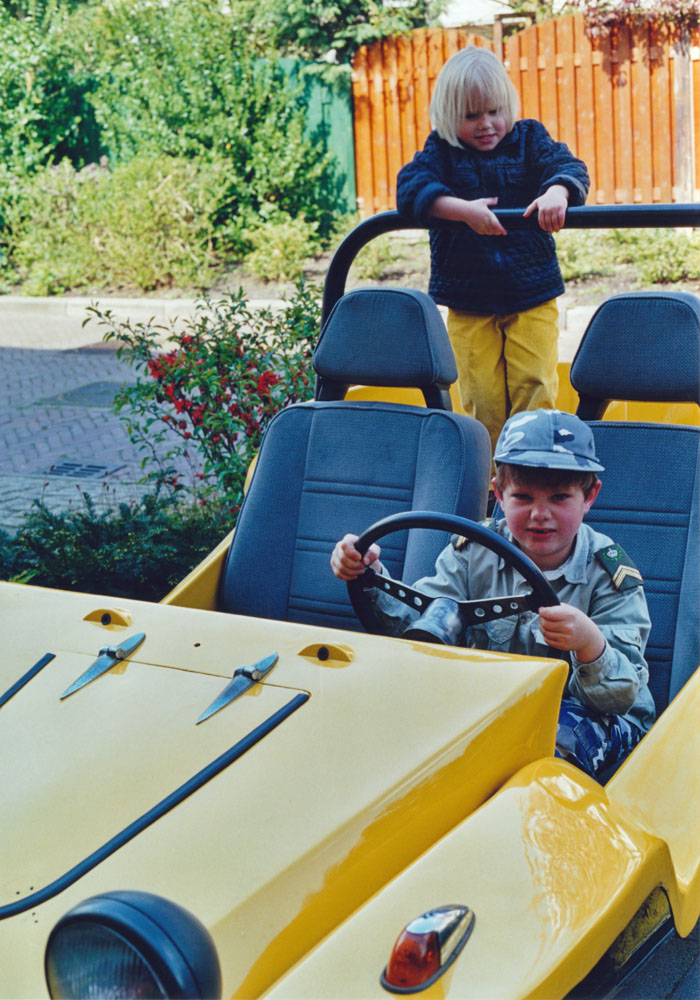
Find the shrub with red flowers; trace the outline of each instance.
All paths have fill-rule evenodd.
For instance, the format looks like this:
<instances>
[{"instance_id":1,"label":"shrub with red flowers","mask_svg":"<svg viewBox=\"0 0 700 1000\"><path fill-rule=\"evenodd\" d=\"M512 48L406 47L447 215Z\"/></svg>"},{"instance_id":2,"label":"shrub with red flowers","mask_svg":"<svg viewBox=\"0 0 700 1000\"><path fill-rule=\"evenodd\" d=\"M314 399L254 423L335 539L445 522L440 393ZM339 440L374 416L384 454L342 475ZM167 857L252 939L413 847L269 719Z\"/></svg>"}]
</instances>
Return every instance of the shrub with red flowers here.
<instances>
[{"instance_id":1,"label":"shrub with red flowers","mask_svg":"<svg viewBox=\"0 0 700 1000\"><path fill-rule=\"evenodd\" d=\"M104 339L118 342L117 355L131 363L137 374L136 384L124 386L114 403L125 421L130 438L143 452L144 477L178 492L189 493L199 505L216 504L234 515L240 506L247 470L259 447L263 431L274 414L283 407L313 397L312 351L320 328L320 291L300 281L292 298L278 308L252 309L241 291L217 301L206 298L197 303L195 314L183 323L172 321L166 326L152 322L134 324L117 321L109 310L91 306L91 315L108 328Z\"/></svg>"}]
</instances>

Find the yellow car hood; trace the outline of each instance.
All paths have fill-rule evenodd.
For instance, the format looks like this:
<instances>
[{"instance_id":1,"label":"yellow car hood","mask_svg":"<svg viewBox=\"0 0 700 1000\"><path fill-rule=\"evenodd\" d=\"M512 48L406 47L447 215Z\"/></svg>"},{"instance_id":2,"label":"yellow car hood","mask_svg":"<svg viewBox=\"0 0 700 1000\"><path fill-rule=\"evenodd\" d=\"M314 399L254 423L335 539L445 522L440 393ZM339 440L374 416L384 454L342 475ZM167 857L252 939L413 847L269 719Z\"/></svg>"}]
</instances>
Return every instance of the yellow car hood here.
<instances>
[{"instance_id":1,"label":"yellow car hood","mask_svg":"<svg viewBox=\"0 0 700 1000\"><path fill-rule=\"evenodd\" d=\"M474 809L523 765L553 751L558 705L567 670L560 661L517 658L195 610L0 584L0 631L4 640L0 693L17 689L0 708L3 808L0 913L0 993L3 997L44 996L43 949L54 922L74 904L99 892L126 888L158 893L190 909L212 932L221 962L225 996L257 996L367 898ZM251 665L273 652L280 658L265 680L198 726L196 721L241 665ZM60 695L96 658L100 649L141 631L146 637L131 657L62 701ZM23 684L18 684L47 653L49 661Z\"/></svg>"}]
</instances>

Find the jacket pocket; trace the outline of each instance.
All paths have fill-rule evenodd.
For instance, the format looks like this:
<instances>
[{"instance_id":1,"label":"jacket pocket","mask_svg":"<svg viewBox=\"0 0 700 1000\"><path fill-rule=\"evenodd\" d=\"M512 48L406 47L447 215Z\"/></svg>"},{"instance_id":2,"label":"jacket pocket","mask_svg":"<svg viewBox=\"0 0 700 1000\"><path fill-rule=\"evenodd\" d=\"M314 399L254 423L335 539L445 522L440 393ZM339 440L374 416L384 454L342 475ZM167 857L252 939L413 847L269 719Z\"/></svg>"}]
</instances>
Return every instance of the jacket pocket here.
<instances>
[{"instance_id":1,"label":"jacket pocket","mask_svg":"<svg viewBox=\"0 0 700 1000\"><path fill-rule=\"evenodd\" d=\"M517 625L517 618L512 617L497 620L472 627L478 648L488 649L509 652Z\"/></svg>"}]
</instances>

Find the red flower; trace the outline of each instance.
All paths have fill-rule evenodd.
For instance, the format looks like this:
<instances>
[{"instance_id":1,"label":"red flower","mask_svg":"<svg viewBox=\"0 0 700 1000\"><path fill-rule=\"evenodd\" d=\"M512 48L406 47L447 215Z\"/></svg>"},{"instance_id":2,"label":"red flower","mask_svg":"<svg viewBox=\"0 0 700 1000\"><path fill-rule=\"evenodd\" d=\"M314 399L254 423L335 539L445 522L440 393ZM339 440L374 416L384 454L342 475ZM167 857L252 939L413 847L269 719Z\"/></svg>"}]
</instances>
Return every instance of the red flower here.
<instances>
[{"instance_id":1,"label":"red flower","mask_svg":"<svg viewBox=\"0 0 700 1000\"><path fill-rule=\"evenodd\" d=\"M260 396L268 394L271 387L280 381L279 375L269 370L267 370L258 377L257 384L257 391Z\"/></svg>"}]
</instances>

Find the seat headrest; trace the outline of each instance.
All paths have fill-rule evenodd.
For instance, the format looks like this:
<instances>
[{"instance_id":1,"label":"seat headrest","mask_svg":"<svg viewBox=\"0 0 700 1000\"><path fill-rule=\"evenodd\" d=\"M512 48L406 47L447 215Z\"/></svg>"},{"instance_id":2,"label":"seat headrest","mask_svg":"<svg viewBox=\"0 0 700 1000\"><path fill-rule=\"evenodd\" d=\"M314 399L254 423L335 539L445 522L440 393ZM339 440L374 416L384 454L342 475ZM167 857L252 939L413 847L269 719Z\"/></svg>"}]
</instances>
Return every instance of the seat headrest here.
<instances>
[{"instance_id":1,"label":"seat headrest","mask_svg":"<svg viewBox=\"0 0 700 1000\"><path fill-rule=\"evenodd\" d=\"M426 293L411 289L382 287L356 289L346 294L336 303L323 327L320 339L313 356L313 365L318 377L317 399L337 399L343 397L348 386L354 384L377 386L420 388L428 396L448 389L457 378L456 364L443 319L435 303Z\"/></svg>"},{"instance_id":2,"label":"seat headrest","mask_svg":"<svg viewBox=\"0 0 700 1000\"><path fill-rule=\"evenodd\" d=\"M700 402L700 300L693 294L681 292L639 292L613 296L600 306L591 319L571 366L571 382L581 399L580 416L590 420L595 401L620 400L625 401Z\"/></svg>"}]
</instances>

